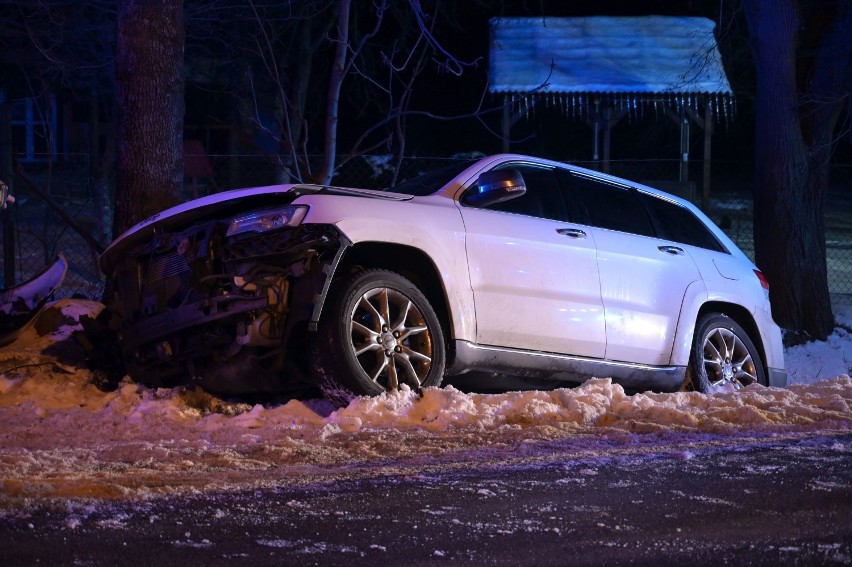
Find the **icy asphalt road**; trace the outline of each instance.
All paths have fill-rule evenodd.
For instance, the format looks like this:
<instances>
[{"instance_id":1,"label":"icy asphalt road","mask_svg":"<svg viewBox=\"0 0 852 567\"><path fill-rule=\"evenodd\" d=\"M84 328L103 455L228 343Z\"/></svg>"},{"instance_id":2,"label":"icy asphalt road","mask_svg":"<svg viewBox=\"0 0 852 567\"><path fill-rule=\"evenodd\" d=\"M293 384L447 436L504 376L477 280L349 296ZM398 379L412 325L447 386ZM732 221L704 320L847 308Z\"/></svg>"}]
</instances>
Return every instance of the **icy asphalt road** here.
<instances>
[{"instance_id":1,"label":"icy asphalt road","mask_svg":"<svg viewBox=\"0 0 852 567\"><path fill-rule=\"evenodd\" d=\"M253 564L302 565L552 564L557 565L852 565L852 365L852 307L830 339L785 351L792 384L785 389L750 387L739 392L704 395L692 392L629 395L609 380L597 378L572 389L468 395L451 388L401 391L357 400L338 410L320 399L256 405L224 401L194 389L149 389L126 380L110 393L97 390L70 337L77 316L90 311L82 301L55 306L56 325L30 329L0 351L0 565L180 565Z\"/></svg>"},{"instance_id":2,"label":"icy asphalt road","mask_svg":"<svg viewBox=\"0 0 852 567\"><path fill-rule=\"evenodd\" d=\"M55 508L43 505L0 518L0 565L202 565L437 565L447 563L489 565L852 565L852 435L848 431L789 434L759 437L671 438L653 447L617 446L589 457L563 441L553 442L529 457L419 464L416 460L376 462L345 472L316 473L293 481L283 478L277 487L150 499L146 502L93 503Z\"/></svg>"}]
</instances>

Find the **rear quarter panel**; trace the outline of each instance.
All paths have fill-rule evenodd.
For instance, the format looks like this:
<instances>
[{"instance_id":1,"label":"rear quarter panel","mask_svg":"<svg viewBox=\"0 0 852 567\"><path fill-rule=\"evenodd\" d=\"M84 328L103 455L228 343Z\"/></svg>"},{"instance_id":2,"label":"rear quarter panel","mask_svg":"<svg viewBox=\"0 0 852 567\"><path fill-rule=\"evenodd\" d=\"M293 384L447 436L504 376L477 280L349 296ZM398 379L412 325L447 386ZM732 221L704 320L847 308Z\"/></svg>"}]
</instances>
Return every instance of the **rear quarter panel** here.
<instances>
[{"instance_id":1,"label":"rear quarter panel","mask_svg":"<svg viewBox=\"0 0 852 567\"><path fill-rule=\"evenodd\" d=\"M698 314L702 306L709 302L727 303L742 306L750 313L760 334L759 341L763 345L764 364L770 368L783 369L784 364L780 330L771 318L771 311L767 295L753 271L755 267L744 255L738 254L729 255L688 246L689 251L697 265L702 277L701 289L695 284L688 290L685 298L681 322L672 355L672 363L680 365L688 362L691 345Z\"/></svg>"}]
</instances>

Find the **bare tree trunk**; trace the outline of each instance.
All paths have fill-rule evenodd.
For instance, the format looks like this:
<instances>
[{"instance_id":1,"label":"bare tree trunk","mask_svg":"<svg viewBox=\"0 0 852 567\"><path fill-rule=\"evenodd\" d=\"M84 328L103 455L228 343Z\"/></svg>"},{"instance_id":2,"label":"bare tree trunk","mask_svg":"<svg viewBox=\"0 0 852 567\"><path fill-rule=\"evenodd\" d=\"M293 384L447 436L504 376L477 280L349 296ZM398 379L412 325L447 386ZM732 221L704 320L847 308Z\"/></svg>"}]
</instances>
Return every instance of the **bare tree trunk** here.
<instances>
[{"instance_id":1,"label":"bare tree trunk","mask_svg":"<svg viewBox=\"0 0 852 567\"><path fill-rule=\"evenodd\" d=\"M118 117L117 146L117 177L114 234L119 234L134 224L177 202L183 183L183 153L182 143L184 104L183 57L184 50L183 0L121 0L118 10L116 48L116 70Z\"/></svg>"},{"instance_id":2,"label":"bare tree trunk","mask_svg":"<svg viewBox=\"0 0 852 567\"><path fill-rule=\"evenodd\" d=\"M333 174L336 155L339 103L341 87L346 73L346 56L349 45L348 31L349 27L350 0L340 0L339 11L337 44L329 84L325 128L325 146L323 166L317 177L317 183L326 184L330 183Z\"/></svg>"},{"instance_id":3,"label":"bare tree trunk","mask_svg":"<svg viewBox=\"0 0 852 567\"><path fill-rule=\"evenodd\" d=\"M806 333L814 338L824 339L834 328L827 282L824 213L823 209L827 185L826 164L816 168L802 129L796 71L798 32L801 24L795 0L746 0L745 4L757 72L756 137L755 144L756 173L754 238L757 264L768 278L774 318L784 328Z\"/></svg>"}]
</instances>

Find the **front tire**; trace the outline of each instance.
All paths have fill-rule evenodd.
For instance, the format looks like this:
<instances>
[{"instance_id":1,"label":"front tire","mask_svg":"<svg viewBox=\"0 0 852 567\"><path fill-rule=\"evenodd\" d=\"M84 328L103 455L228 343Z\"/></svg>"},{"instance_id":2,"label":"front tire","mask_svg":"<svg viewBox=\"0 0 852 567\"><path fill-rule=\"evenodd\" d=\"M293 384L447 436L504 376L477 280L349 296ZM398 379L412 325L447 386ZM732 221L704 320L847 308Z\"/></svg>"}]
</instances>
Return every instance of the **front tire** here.
<instances>
[{"instance_id":1,"label":"front tire","mask_svg":"<svg viewBox=\"0 0 852 567\"><path fill-rule=\"evenodd\" d=\"M758 350L744 329L732 319L726 315L718 313L709 313L700 318L696 327L690 359L684 384L684 389L708 393L735 391L754 383L767 385L764 368Z\"/></svg>"},{"instance_id":2,"label":"front tire","mask_svg":"<svg viewBox=\"0 0 852 567\"><path fill-rule=\"evenodd\" d=\"M404 383L415 390L425 387L441 385L445 367L445 340L438 318L425 296L413 283L397 273L384 270L368 270L352 276L337 287L321 319L312 350L312 365L320 387L326 397L335 403L346 404L353 396L378 394L397 389Z\"/></svg>"}]
</instances>

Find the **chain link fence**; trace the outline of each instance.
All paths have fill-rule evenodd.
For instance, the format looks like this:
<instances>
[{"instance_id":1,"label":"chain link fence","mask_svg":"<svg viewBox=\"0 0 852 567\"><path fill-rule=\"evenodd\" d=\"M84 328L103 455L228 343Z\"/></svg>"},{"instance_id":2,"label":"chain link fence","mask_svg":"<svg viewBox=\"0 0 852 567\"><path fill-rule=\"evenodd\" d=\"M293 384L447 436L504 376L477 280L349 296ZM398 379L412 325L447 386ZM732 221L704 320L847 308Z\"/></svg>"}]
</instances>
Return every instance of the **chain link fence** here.
<instances>
[{"instance_id":1,"label":"chain link fence","mask_svg":"<svg viewBox=\"0 0 852 567\"><path fill-rule=\"evenodd\" d=\"M103 295L105 281L98 267L99 250L89 241L99 240L96 235L101 232L95 224L92 196L88 188L86 167L68 166L62 168L29 166L25 174L11 174L9 181L16 201L0 214L0 242L4 251L4 257L0 267L0 286L7 287L30 279L51 262L57 253L62 253L68 261L69 270L62 288L56 293L57 297L78 297L98 299ZM35 186L35 190L27 186Z\"/></svg>"},{"instance_id":2,"label":"chain link fence","mask_svg":"<svg viewBox=\"0 0 852 567\"><path fill-rule=\"evenodd\" d=\"M5 257L0 266L0 284L4 287L27 280L41 270L57 252L63 252L69 263L69 273L58 296L100 299L104 290L104 280L99 270L97 249L79 231L89 232L97 241L104 232L99 223L86 160L81 160L78 165L30 165L26 167L29 184L36 184L40 190L35 193L13 175L11 180L16 202L0 215L0 237ZM835 302L852 305L852 166L833 166L828 201L825 207L829 289ZM753 170L749 164L738 162L714 162L709 204L705 211L753 260L752 220L753 204L751 193ZM208 155L207 176L187 179L182 196L185 200L234 188L276 184L281 178L281 169L272 157L251 155ZM394 179L400 181L448 164L476 156L406 158L398 166L387 156L369 156L351 160L338 168L333 181L337 185L370 188L386 188ZM676 160L622 160L610 162L610 173L693 198L701 198L695 191L696 184L679 182L680 162ZM700 179L700 162L689 165L691 179ZM63 217L71 217L76 225L73 229ZM594 169L595 163L576 163Z\"/></svg>"}]
</instances>

